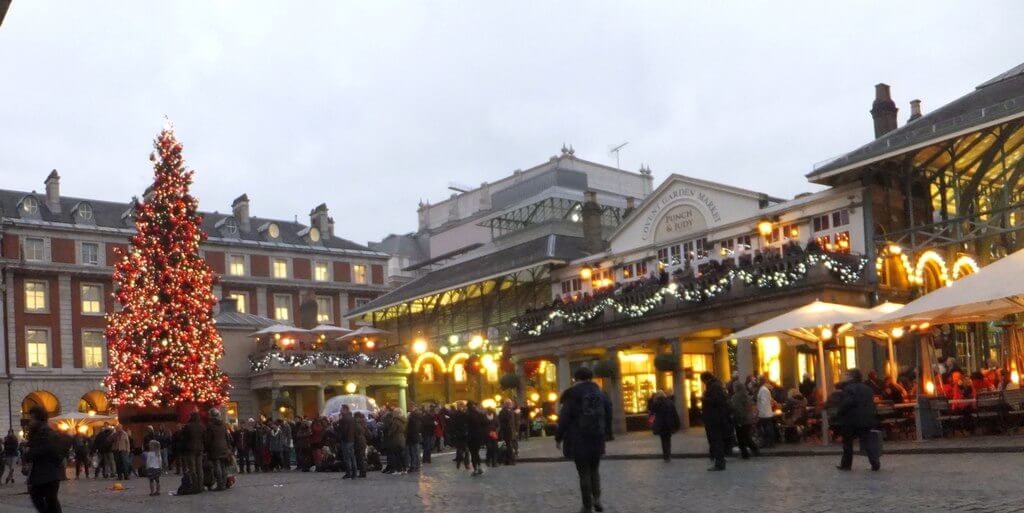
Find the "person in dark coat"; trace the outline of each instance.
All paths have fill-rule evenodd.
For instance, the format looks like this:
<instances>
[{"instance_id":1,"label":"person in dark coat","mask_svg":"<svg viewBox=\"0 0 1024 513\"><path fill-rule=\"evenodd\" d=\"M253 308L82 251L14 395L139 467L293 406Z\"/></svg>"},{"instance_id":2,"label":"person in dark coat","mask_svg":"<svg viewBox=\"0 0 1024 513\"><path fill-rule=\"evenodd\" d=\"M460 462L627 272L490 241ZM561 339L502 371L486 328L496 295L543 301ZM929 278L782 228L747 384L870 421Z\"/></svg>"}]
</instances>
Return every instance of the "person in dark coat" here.
<instances>
[{"instance_id":1,"label":"person in dark coat","mask_svg":"<svg viewBox=\"0 0 1024 513\"><path fill-rule=\"evenodd\" d=\"M466 402L460 401L456 404L456 409L452 410L446 424L446 429L445 433L448 438L449 443L455 448L455 460L457 469L463 464L468 471L470 464L467 446L468 440L468 416Z\"/></svg>"},{"instance_id":2,"label":"person in dark coat","mask_svg":"<svg viewBox=\"0 0 1024 513\"><path fill-rule=\"evenodd\" d=\"M251 445L253 419L250 419L247 423L241 426L232 433L234 446L236 453L237 464L239 473L251 473L252 448Z\"/></svg>"},{"instance_id":3,"label":"person in dark coat","mask_svg":"<svg viewBox=\"0 0 1024 513\"><path fill-rule=\"evenodd\" d=\"M356 422L348 405L342 405L341 412L335 429L336 437L341 447L340 454L346 472L342 479L355 479L357 475L357 468L355 448L356 426Z\"/></svg>"},{"instance_id":4,"label":"person in dark coat","mask_svg":"<svg viewBox=\"0 0 1024 513\"><path fill-rule=\"evenodd\" d=\"M420 464L422 433L422 412L414 405L410 405L407 417L405 448L406 452L405 461L408 472L413 473L420 471Z\"/></svg>"},{"instance_id":5,"label":"person in dark coat","mask_svg":"<svg viewBox=\"0 0 1024 513\"><path fill-rule=\"evenodd\" d=\"M62 509L59 500L59 482L65 479L64 459L69 452L70 444L66 438L52 429L47 423L48 413L42 407L34 406L29 412L27 451L23 456L24 463L31 466L27 481L30 498L39 513L60 513Z\"/></svg>"},{"instance_id":6,"label":"person in dark coat","mask_svg":"<svg viewBox=\"0 0 1024 513\"><path fill-rule=\"evenodd\" d=\"M481 465L480 450L486 443L488 434L488 426L489 422L485 414L474 401L469 401L466 407L467 429L467 445L470 458L473 469L472 475L477 476L483 474L483 469Z\"/></svg>"},{"instance_id":7,"label":"person in dark coat","mask_svg":"<svg viewBox=\"0 0 1024 513\"><path fill-rule=\"evenodd\" d=\"M204 478L202 459L202 454L205 448L206 438L206 427L201 423L198 412L193 411L190 415L188 423L183 427L182 439L184 451L183 466L186 472L192 472L198 483L204 483Z\"/></svg>"},{"instance_id":8,"label":"person in dark coat","mask_svg":"<svg viewBox=\"0 0 1024 513\"><path fill-rule=\"evenodd\" d=\"M227 489L225 468L231 454L231 437L223 420L219 409L214 408L209 410L209 420L206 433L205 448L208 460L211 465L216 486L215 491L222 491Z\"/></svg>"},{"instance_id":9,"label":"person in dark coat","mask_svg":"<svg viewBox=\"0 0 1024 513\"><path fill-rule=\"evenodd\" d=\"M750 453L757 457L760 453L752 438L753 427L755 422L754 415L754 405L743 383L736 380L733 385L732 395L730 399L730 409L735 430L737 443L743 459L749 459Z\"/></svg>"},{"instance_id":10,"label":"person in dark coat","mask_svg":"<svg viewBox=\"0 0 1024 513\"><path fill-rule=\"evenodd\" d=\"M505 456L503 463L507 465L515 465L515 458L516 456L514 448L517 443L516 436L517 438L518 428L515 410L513 408L513 403L509 398L503 401L502 407L498 415L498 431L499 439L504 442L506 447Z\"/></svg>"},{"instance_id":11,"label":"person in dark coat","mask_svg":"<svg viewBox=\"0 0 1024 513\"><path fill-rule=\"evenodd\" d=\"M88 479L90 466L89 461L89 456L91 452L91 439L83 433L77 433L73 439L73 449L75 461L75 476L76 480L80 478L80 473L84 468L86 480Z\"/></svg>"},{"instance_id":12,"label":"person in dark coat","mask_svg":"<svg viewBox=\"0 0 1024 513\"><path fill-rule=\"evenodd\" d=\"M731 437L730 408L727 394L721 381L708 371L700 375L705 388L702 404L702 417L705 428L710 450L710 455L715 464L706 470L713 471L722 471L726 469L725 453Z\"/></svg>"},{"instance_id":13,"label":"person in dark coat","mask_svg":"<svg viewBox=\"0 0 1024 513\"><path fill-rule=\"evenodd\" d=\"M422 463L430 464L432 452L433 452L436 438L435 434L436 424L436 413L434 405L421 410L421 431L422 453Z\"/></svg>"},{"instance_id":14,"label":"person in dark coat","mask_svg":"<svg viewBox=\"0 0 1024 513\"><path fill-rule=\"evenodd\" d=\"M355 456L356 466L359 478L366 478L366 466L367 440L369 433L365 416L361 411L354 414L354 423L353 444Z\"/></svg>"},{"instance_id":15,"label":"person in dark coat","mask_svg":"<svg viewBox=\"0 0 1024 513\"><path fill-rule=\"evenodd\" d=\"M841 470L850 470L852 466L853 452L853 440L859 438L863 446L866 436L871 436L871 430L876 428L878 422L876 407L873 398L873 390L863 380L861 372L857 369L849 369L842 385L837 415L840 422L843 445L843 451L840 463L837 468ZM880 463L878 455L866 450L872 470L876 471L880 469Z\"/></svg>"},{"instance_id":16,"label":"person in dark coat","mask_svg":"<svg viewBox=\"0 0 1024 513\"><path fill-rule=\"evenodd\" d=\"M565 457L574 461L578 474L583 507L581 512L604 511L600 500L601 492L599 469L600 461L605 452L606 441L612 440L612 417L611 404L608 398L593 381L593 373L588 367L579 367L574 374L575 384L563 392L559 402L560 410L555 438L557 447L561 448Z\"/></svg>"},{"instance_id":17,"label":"person in dark coat","mask_svg":"<svg viewBox=\"0 0 1024 513\"><path fill-rule=\"evenodd\" d=\"M654 434L660 438L662 450L662 454L664 461L669 462L671 459L671 436L680 429L680 421L678 412L672 400L668 398L664 392L659 390L653 397L649 406L649 414L653 416L652 429Z\"/></svg>"}]
</instances>

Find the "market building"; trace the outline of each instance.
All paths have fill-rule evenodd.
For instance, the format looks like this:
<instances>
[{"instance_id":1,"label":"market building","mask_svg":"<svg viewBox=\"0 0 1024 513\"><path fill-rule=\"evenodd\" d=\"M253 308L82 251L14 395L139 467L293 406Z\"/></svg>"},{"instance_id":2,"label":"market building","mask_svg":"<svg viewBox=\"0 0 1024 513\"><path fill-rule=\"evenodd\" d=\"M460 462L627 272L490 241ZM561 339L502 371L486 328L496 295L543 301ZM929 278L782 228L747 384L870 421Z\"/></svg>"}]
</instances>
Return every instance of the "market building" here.
<instances>
[{"instance_id":1,"label":"market building","mask_svg":"<svg viewBox=\"0 0 1024 513\"><path fill-rule=\"evenodd\" d=\"M375 247L397 248L395 271L406 275L406 284L349 313L350 318L393 333L407 352L413 371L410 394L416 402L448 403L460 399L486 400L503 392L498 378L513 369L501 369L511 319L550 300L550 270L593 252L627 217L636 203L652 191L650 170L631 172L579 159L571 148L563 147L560 155L554 156L547 162L475 188L459 188L447 201L419 206L419 229L413 234L390 236ZM555 382L554 369L541 374Z\"/></svg>"},{"instance_id":2,"label":"market building","mask_svg":"<svg viewBox=\"0 0 1024 513\"><path fill-rule=\"evenodd\" d=\"M0 190L0 241L0 274L3 284L0 307L3 317L0 380L0 431L19 424L30 407L39 404L52 413L87 412L107 413L110 409L101 382L107 371L104 315L116 308L112 295L112 267L134 231L134 202L115 202L62 196L56 170L45 179L45 193ZM348 325L344 315L388 290L384 275L389 256L336 236L326 205L321 204L310 211L309 224L250 216L250 199L244 194L234 201L230 214L205 212L203 225L210 237L202 247L203 255L220 280L213 292L226 299L249 322L256 319L311 327L316 324ZM312 401L319 386L338 380L309 376L309 381L249 381L247 373L231 372L234 388L228 410L247 416L270 413L274 388L290 394L301 388ZM246 345L232 345L225 358L238 362L262 357L251 337ZM221 331L225 334L235 328L226 322Z\"/></svg>"}]
</instances>

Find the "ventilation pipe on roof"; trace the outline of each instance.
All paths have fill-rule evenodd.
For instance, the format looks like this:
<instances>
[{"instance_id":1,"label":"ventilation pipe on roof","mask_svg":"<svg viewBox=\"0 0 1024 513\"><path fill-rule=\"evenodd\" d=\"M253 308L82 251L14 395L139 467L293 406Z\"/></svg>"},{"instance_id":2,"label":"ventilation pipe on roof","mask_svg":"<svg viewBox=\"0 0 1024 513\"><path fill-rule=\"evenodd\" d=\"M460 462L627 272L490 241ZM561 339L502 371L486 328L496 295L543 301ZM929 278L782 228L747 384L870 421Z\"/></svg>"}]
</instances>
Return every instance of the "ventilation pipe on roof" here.
<instances>
[{"instance_id":1,"label":"ventilation pipe on roof","mask_svg":"<svg viewBox=\"0 0 1024 513\"><path fill-rule=\"evenodd\" d=\"M581 219L583 227L584 249L591 254L598 253L604 250L605 245L602 235L601 223L602 211L600 206L597 202L596 191L586 191L584 194L584 201L582 205Z\"/></svg>"},{"instance_id":2,"label":"ventilation pipe on roof","mask_svg":"<svg viewBox=\"0 0 1024 513\"><path fill-rule=\"evenodd\" d=\"M910 122L922 117L921 104L921 99L915 99L910 102L911 114L908 120Z\"/></svg>"},{"instance_id":3,"label":"ventilation pipe on roof","mask_svg":"<svg viewBox=\"0 0 1024 513\"><path fill-rule=\"evenodd\" d=\"M897 109L894 102L891 97L890 85L880 83L875 86L875 98L870 112L872 116L874 124L874 131L876 139L881 137L897 128Z\"/></svg>"}]
</instances>

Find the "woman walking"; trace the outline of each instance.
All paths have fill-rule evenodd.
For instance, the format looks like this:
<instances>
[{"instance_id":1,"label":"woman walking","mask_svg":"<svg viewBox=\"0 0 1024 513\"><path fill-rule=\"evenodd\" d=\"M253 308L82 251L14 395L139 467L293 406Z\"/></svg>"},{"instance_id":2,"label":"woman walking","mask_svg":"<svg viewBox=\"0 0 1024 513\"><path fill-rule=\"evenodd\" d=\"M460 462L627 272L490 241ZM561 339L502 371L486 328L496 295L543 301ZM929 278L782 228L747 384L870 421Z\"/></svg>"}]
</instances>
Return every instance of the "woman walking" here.
<instances>
[{"instance_id":1,"label":"woman walking","mask_svg":"<svg viewBox=\"0 0 1024 513\"><path fill-rule=\"evenodd\" d=\"M754 422L754 404L747 392L746 386L739 382L733 384L733 394L730 399L730 406L738 444L743 459L748 459L751 453L755 456L759 456L759 450L752 440L752 433Z\"/></svg>"},{"instance_id":2,"label":"woman walking","mask_svg":"<svg viewBox=\"0 0 1024 513\"><path fill-rule=\"evenodd\" d=\"M457 469L463 464L468 471L470 464L467 446L468 442L469 421L466 403L461 400L452 412L445 428L450 444L455 447L455 460Z\"/></svg>"},{"instance_id":3,"label":"woman walking","mask_svg":"<svg viewBox=\"0 0 1024 513\"><path fill-rule=\"evenodd\" d=\"M678 431L680 427L680 421L678 413L672 400L668 398L664 392L659 390L655 395L650 404L649 410L649 414L653 416L652 425L653 434L660 438L662 450L662 456L665 462L671 461L671 439L674 433Z\"/></svg>"},{"instance_id":4,"label":"woman walking","mask_svg":"<svg viewBox=\"0 0 1024 513\"><path fill-rule=\"evenodd\" d=\"M483 470L479 451L486 442L488 421L486 416L483 411L479 408L475 402L471 401L467 404L467 423L468 431L467 444L473 470L472 475L478 476L483 474Z\"/></svg>"}]
</instances>

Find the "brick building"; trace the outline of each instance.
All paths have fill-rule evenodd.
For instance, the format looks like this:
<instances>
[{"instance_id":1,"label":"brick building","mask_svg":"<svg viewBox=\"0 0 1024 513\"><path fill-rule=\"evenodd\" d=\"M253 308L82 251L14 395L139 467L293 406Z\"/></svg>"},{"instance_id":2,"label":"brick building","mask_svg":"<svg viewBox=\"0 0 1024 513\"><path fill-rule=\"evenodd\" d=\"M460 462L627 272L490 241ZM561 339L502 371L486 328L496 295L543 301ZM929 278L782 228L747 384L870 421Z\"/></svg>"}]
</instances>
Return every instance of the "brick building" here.
<instances>
[{"instance_id":1,"label":"brick building","mask_svg":"<svg viewBox=\"0 0 1024 513\"><path fill-rule=\"evenodd\" d=\"M45 193L0 190L0 311L2 315L0 354L0 430L17 425L26 409L38 403L53 412L108 411L101 383L107 371L104 315L115 308L111 278L117 248L124 249L134 228L134 201L123 203L60 196L60 176L54 171L45 179ZM388 256L334 235L334 224L324 203L311 210L309 224L250 216L250 199L244 194L233 202L230 214L204 213L204 227L210 236L202 249L207 262L222 279L213 291L245 314L311 327L315 324L347 325L344 315L386 291L385 272ZM233 377L233 396L249 392L246 380Z\"/></svg>"}]
</instances>

